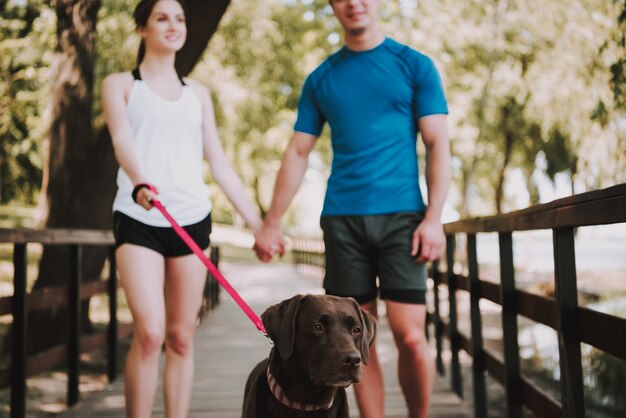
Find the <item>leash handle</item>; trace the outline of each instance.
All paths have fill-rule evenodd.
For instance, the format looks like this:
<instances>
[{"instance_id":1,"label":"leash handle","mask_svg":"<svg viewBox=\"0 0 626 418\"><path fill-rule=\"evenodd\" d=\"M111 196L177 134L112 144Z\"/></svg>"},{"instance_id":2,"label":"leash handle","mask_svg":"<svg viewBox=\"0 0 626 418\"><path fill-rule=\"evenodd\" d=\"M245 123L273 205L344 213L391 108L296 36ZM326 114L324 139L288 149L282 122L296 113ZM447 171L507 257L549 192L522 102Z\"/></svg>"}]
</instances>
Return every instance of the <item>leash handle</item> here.
<instances>
[{"instance_id":1,"label":"leash handle","mask_svg":"<svg viewBox=\"0 0 626 418\"><path fill-rule=\"evenodd\" d=\"M220 284L231 296L262 334L267 337L268 335L260 318L240 296L225 278L217 268L204 253L189 235L174 219L169 213L158 199L152 199L152 203L164 216L170 223L172 227L177 234L196 255L203 263ZM153 187L149 187L153 192Z\"/></svg>"}]
</instances>

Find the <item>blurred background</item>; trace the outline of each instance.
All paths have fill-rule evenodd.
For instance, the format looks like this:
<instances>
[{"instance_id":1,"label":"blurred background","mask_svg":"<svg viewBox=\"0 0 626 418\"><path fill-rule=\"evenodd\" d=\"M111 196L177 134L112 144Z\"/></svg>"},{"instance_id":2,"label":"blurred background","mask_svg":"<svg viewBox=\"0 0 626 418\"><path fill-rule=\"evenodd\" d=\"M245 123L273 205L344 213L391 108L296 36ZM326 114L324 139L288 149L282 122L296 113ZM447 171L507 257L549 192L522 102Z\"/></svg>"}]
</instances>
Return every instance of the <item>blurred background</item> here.
<instances>
[{"instance_id":1,"label":"blurred background","mask_svg":"<svg viewBox=\"0 0 626 418\"><path fill-rule=\"evenodd\" d=\"M626 70L624 0L422 0L418 1L384 0L382 10L385 34L433 57L442 75L450 105L450 130L454 163L454 186L445 215L447 220L509 211L570 194L601 188L626 181ZM262 212L267 209L281 156L292 130L297 102L304 77L329 54L342 47L341 33L326 0L266 0L258 1L232 1L191 76L205 83L213 95L222 142ZM56 115L51 93L59 43L54 1L2 0L0 27L0 205L29 208L37 205L44 175L50 126ZM103 124L99 101L99 85L105 74L134 68L138 43L131 14L135 1L103 0L96 14L92 126L98 130ZM305 182L285 224L290 231L310 235L318 235L318 219L331 157L326 128L311 159ZM240 224L219 189L212 194L216 202L215 219L225 224ZM46 215L36 213L34 219L42 221Z\"/></svg>"},{"instance_id":2,"label":"blurred background","mask_svg":"<svg viewBox=\"0 0 626 418\"><path fill-rule=\"evenodd\" d=\"M453 185L444 213L444 221L508 212L562 197L626 182L626 0L381 0L384 33L432 57L442 76L450 107L449 124L453 161ZM131 15L136 2L127 0L58 1L0 0L0 227L109 228L115 167L100 108L100 82L107 73L133 69L139 41ZM303 79L327 56L342 47L342 35L327 0L213 1L224 5L218 17L209 18L218 28L200 43L208 44L188 68L212 92L221 142L262 214L267 210L282 153L291 135ZM626 317L626 229L623 224L578 230L576 243L581 303ZM284 228L291 237L320 238L319 219L332 156L326 127L312 154L303 185L285 217ZM551 231L514 234L515 260L520 286L548 295L554 293ZM599 390L592 395L597 416L625 416L626 371L623 364L589 349L585 351L587 371L586 384ZM224 195L213 183L206 169L214 203L214 240L224 244L223 257L255 263L250 248L252 238ZM558 351L553 333L547 338L540 325L522 324L520 340L525 358L546 381L557 381ZM479 247L479 260L486 279L498 280L497 236L486 237ZM10 247L0 247L0 294L10 294L12 271ZM36 263L43 251L35 249L32 262ZM77 3L77 13L68 13L70 3ZM418 140L421 170L424 152ZM32 271L31 284L39 273ZM75 31L66 31L71 22Z\"/></svg>"}]
</instances>

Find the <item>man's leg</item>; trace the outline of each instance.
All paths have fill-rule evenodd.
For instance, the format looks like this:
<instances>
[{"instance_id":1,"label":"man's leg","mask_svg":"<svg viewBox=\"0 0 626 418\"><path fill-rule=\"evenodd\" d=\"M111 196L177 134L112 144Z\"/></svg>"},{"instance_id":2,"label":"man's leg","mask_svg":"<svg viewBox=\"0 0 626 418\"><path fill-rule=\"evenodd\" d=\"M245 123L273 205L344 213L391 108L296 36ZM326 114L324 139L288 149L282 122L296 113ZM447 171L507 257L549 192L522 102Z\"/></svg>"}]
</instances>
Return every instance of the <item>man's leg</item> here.
<instances>
[{"instance_id":1,"label":"man's leg","mask_svg":"<svg viewBox=\"0 0 626 418\"><path fill-rule=\"evenodd\" d=\"M377 318L377 300L376 273L374 263L376 255L366 230L366 219L361 216L322 217L320 222L324 235L326 267L324 282L325 293L340 296L352 296L359 302L361 307ZM382 373L375 342L370 348L368 366L362 365L363 369L361 382L353 385L361 418L384 418L384 393Z\"/></svg>"},{"instance_id":2,"label":"man's leg","mask_svg":"<svg viewBox=\"0 0 626 418\"><path fill-rule=\"evenodd\" d=\"M409 418L423 418L427 417L435 373L434 364L425 335L426 306L422 304L401 303L387 300L386 305L389 324L399 351L398 370L399 379L409 411Z\"/></svg>"},{"instance_id":3,"label":"man's leg","mask_svg":"<svg viewBox=\"0 0 626 418\"><path fill-rule=\"evenodd\" d=\"M368 366L363 365L363 369L361 381L357 384L354 384L355 395L360 412L361 418L384 418L384 385L381 366L380 365L376 349L376 341L370 348ZM377 301L375 300L361 305L362 309L369 312L378 320L377 309Z\"/></svg>"}]
</instances>

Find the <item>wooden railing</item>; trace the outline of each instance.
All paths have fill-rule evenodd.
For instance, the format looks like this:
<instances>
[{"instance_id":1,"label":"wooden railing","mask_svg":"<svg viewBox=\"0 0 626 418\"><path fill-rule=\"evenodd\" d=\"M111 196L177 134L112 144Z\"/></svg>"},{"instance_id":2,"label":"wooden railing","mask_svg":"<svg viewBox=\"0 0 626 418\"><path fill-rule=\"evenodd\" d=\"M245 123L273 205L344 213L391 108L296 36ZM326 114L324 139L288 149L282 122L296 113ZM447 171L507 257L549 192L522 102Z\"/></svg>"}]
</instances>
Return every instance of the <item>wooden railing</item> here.
<instances>
[{"instance_id":1,"label":"wooden railing","mask_svg":"<svg viewBox=\"0 0 626 418\"><path fill-rule=\"evenodd\" d=\"M506 393L506 417L521 418L524 405L540 418L566 417L571 418L585 417L585 413L581 351L582 342L626 361L626 319L579 306L574 241L575 229L579 227L620 223L626 222L626 183L606 189L572 196L504 215L463 220L445 225L447 241L445 271L438 262L433 263L431 277L434 282L434 311L428 313L429 321L434 323L437 354L436 364L439 372L444 373L442 339L449 338L451 354L450 367L451 384L457 395L463 396L461 369L459 353L462 349L472 357L474 416L478 418L487 417L485 373L489 374L504 386ZM537 387L521 372L518 339L518 314L551 328L557 332L560 358L561 398L556 399ZM551 229L553 233L553 248L555 272L555 299L516 289L512 232ZM482 298L502 306L503 357L484 347L479 303ZM500 283L494 283L480 279L477 258L477 234L497 233L499 237ZM458 328L457 294L461 290L470 294L471 335L463 335ZM464 276L454 272L456 239L459 234L466 235L468 275ZM298 240L294 240L294 262L299 263L311 263L323 268L322 249L314 258L308 249L301 247ZM448 286L448 317L441 316L440 286Z\"/></svg>"},{"instance_id":2,"label":"wooden railing","mask_svg":"<svg viewBox=\"0 0 626 418\"><path fill-rule=\"evenodd\" d=\"M0 371L0 389L10 386L11 390L10 418L24 418L26 414L26 381L28 377L65 365L67 372L67 404L72 407L79 399L80 395L78 386L80 373L79 354L107 346L107 375L110 382L117 378L118 341L132 332L132 324L120 324L117 319L117 296L118 284L113 246L114 240L111 231L75 230L46 230L6 229L0 228L0 243L13 244L14 289L13 296L0 297L0 316L12 315L11 367ZM70 250L71 273L66 286L39 288L27 293L26 289L27 267L27 246L34 243L48 245L67 245ZM67 306L69 313L67 342L27 357L26 336L28 331L27 316L29 312L37 310L49 310L61 306ZM109 323L105 332L82 336L80 327L82 302L102 293L108 294ZM109 247L107 280L82 280L83 249L85 245ZM217 302L217 282L208 274L204 294L206 306L213 307ZM211 259L216 265L219 261L219 247L211 247ZM207 311L203 308L201 318Z\"/></svg>"}]
</instances>

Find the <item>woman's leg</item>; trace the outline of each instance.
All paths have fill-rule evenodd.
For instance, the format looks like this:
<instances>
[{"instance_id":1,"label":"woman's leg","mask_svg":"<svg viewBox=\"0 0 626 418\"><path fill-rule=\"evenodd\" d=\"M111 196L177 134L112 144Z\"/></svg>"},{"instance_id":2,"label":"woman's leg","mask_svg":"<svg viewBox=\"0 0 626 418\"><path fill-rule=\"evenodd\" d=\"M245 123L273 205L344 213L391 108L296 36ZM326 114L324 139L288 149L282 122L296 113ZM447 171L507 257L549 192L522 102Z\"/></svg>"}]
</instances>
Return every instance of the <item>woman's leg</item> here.
<instances>
[{"instance_id":1,"label":"woman's leg","mask_svg":"<svg viewBox=\"0 0 626 418\"><path fill-rule=\"evenodd\" d=\"M161 254L147 248L130 244L124 244L116 250L116 257L121 284L125 292L128 305L132 313L134 324L134 336L125 366L125 392L127 417L132 418L149 418L152 414L152 408L158 380L158 362L164 338L165 328L164 273L164 259Z\"/></svg>"},{"instance_id":2,"label":"woman's leg","mask_svg":"<svg viewBox=\"0 0 626 418\"><path fill-rule=\"evenodd\" d=\"M193 339L207 274L206 268L195 255L191 254L186 256L166 258L166 281L165 285L166 309L166 358L164 380L165 411L167 418L187 418L193 383Z\"/></svg>"}]
</instances>

